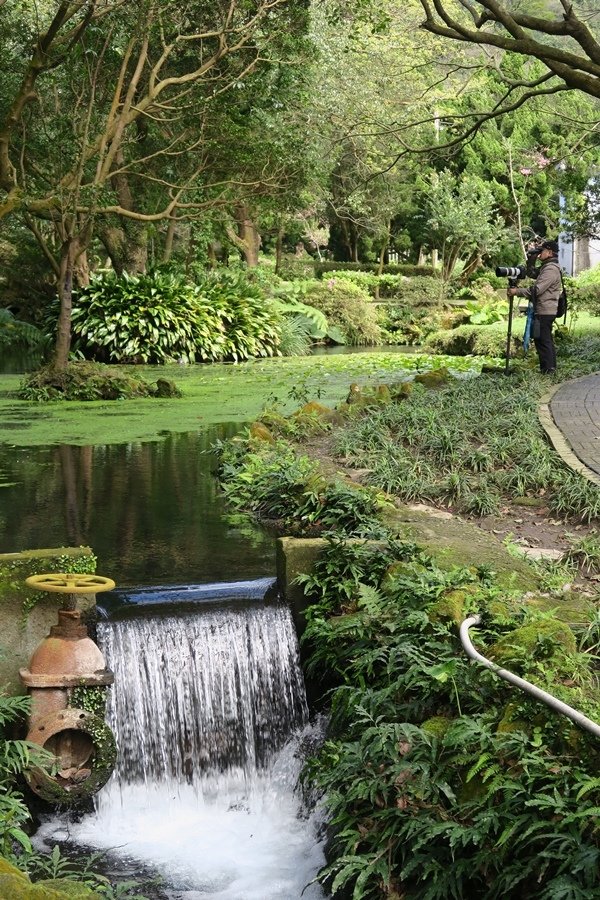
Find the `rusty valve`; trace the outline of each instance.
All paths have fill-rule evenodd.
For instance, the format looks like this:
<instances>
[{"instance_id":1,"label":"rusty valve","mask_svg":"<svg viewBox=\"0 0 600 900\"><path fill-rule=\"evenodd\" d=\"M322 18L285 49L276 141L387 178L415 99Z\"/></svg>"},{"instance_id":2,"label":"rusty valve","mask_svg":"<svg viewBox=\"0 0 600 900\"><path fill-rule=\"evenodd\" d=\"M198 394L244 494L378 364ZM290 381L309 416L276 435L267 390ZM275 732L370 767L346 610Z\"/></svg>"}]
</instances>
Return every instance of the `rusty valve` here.
<instances>
[{"instance_id":1,"label":"rusty valve","mask_svg":"<svg viewBox=\"0 0 600 900\"><path fill-rule=\"evenodd\" d=\"M90 796L101 788L111 774L116 752L114 737L102 719L88 708L76 708L83 698L82 691L95 691L96 704L114 680L113 673L107 669L101 651L90 637L77 609L77 595L107 591L116 587L112 579L90 574L52 573L31 576L26 579L26 585L37 590L65 595L58 613L58 624L51 627L49 635L38 645L31 658L28 669L20 669L21 678L31 694L31 708L27 740L45 747L55 755L57 763L56 776L36 768L29 774L28 781L34 792L51 801L66 804L84 796Z\"/></svg>"}]
</instances>

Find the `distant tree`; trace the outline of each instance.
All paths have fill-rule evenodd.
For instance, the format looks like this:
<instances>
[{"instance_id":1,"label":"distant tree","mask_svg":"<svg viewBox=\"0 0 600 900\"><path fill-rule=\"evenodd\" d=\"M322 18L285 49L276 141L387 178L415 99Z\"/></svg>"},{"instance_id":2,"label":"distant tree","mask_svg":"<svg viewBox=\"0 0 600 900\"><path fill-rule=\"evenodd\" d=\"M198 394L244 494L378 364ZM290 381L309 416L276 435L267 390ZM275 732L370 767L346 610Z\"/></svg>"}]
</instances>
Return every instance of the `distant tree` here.
<instances>
[{"instance_id":1,"label":"distant tree","mask_svg":"<svg viewBox=\"0 0 600 900\"><path fill-rule=\"evenodd\" d=\"M480 264L485 255L494 251L501 240L505 225L495 209L492 191L484 181L476 176L457 177L446 171L432 174L423 186L425 226L430 236L431 246L440 251L442 263L442 276L444 280L450 279L459 260L472 269Z\"/></svg>"}]
</instances>

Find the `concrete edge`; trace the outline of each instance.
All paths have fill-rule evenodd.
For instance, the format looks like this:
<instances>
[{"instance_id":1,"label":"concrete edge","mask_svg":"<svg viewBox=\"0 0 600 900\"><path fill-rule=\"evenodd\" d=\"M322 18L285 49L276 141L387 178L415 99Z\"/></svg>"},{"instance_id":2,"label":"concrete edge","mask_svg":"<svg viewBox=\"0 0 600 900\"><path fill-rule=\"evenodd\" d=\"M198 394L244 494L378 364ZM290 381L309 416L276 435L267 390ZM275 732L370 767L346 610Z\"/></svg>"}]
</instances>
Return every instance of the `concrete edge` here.
<instances>
[{"instance_id":1,"label":"concrete edge","mask_svg":"<svg viewBox=\"0 0 600 900\"><path fill-rule=\"evenodd\" d=\"M557 384L550 389L540 400L538 407L538 418L542 427L546 433L552 446L568 467L575 471L596 485L600 487L600 476L582 462L570 446L562 431L557 426L553 418L550 405L553 397L563 384ZM585 375L574 381L582 380L590 376Z\"/></svg>"}]
</instances>

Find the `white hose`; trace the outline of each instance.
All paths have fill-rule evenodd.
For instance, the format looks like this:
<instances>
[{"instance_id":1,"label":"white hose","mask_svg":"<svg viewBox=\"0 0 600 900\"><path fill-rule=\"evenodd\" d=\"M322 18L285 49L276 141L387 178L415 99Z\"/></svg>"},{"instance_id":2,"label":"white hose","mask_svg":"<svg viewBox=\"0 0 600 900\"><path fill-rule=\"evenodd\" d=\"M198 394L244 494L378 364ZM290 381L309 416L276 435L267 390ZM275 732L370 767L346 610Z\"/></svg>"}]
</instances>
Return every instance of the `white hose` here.
<instances>
[{"instance_id":1,"label":"white hose","mask_svg":"<svg viewBox=\"0 0 600 900\"><path fill-rule=\"evenodd\" d=\"M574 723L600 738L600 725L586 717L580 712L545 691L505 669L498 666L483 656L474 648L469 635L470 627L480 624L481 618L478 614L465 619L460 627L460 636L464 649L469 657L492 671L498 676L516 686L560 713L571 719Z\"/></svg>"}]
</instances>

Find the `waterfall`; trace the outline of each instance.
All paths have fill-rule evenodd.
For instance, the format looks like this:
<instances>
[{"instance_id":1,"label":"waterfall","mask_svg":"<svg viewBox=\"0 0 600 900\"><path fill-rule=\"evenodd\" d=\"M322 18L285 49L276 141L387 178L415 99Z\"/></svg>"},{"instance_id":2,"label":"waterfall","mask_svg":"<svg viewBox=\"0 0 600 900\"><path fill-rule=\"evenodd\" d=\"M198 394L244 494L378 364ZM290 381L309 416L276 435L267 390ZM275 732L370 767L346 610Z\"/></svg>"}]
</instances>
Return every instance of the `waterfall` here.
<instances>
[{"instance_id":1,"label":"waterfall","mask_svg":"<svg viewBox=\"0 0 600 900\"><path fill-rule=\"evenodd\" d=\"M230 607L215 611L157 618L142 618L100 623L98 637L108 665L115 673L115 688L109 701L108 718L119 748L118 779L122 784L171 780L199 784L203 777L242 772L247 779L264 770L295 729L307 723L308 715L302 674L299 666L296 636L288 607L280 605L240 608Z\"/></svg>"},{"instance_id":2,"label":"waterfall","mask_svg":"<svg viewBox=\"0 0 600 900\"><path fill-rule=\"evenodd\" d=\"M56 840L108 851L110 860L126 867L128 877L149 868L162 874L167 897L179 900L315 900L324 896L320 886L310 883L324 862L317 811L307 814L295 790L308 743L314 739L314 727L310 726L294 626L289 609L283 605L233 604L173 614L145 616L98 623L98 641L115 676L107 717L117 739L119 758L116 774L98 796L96 812L72 823L56 818L39 829L36 844L50 849Z\"/></svg>"}]
</instances>

